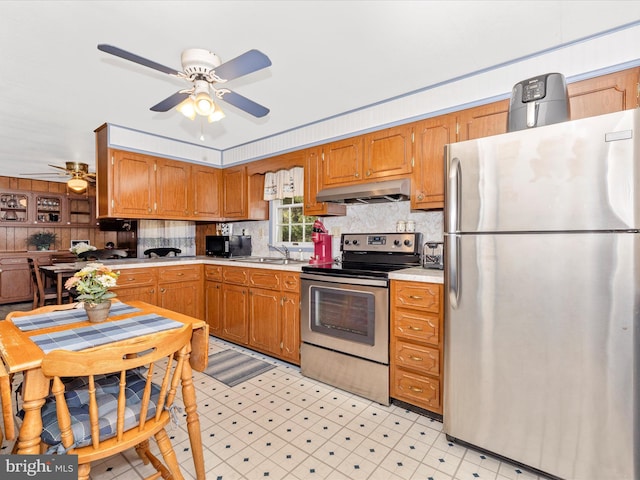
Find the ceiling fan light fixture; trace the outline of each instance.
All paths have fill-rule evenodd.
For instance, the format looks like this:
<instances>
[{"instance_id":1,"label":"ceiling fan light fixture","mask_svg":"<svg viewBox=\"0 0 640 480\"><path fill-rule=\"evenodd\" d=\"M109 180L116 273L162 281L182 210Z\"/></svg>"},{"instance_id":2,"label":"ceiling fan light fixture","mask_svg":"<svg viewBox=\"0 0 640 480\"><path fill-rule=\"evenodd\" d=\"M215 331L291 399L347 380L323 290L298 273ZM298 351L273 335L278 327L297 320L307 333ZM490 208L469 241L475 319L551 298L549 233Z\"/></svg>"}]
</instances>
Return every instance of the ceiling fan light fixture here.
<instances>
[{"instance_id":1,"label":"ceiling fan light fixture","mask_svg":"<svg viewBox=\"0 0 640 480\"><path fill-rule=\"evenodd\" d=\"M216 105L213 106L215 106L215 110L208 116L208 122L211 123L219 121L226 117L224 113L220 107Z\"/></svg>"},{"instance_id":2,"label":"ceiling fan light fixture","mask_svg":"<svg viewBox=\"0 0 640 480\"><path fill-rule=\"evenodd\" d=\"M74 178L69 179L67 183L67 187L71 190L76 193L82 193L86 190L88 186L88 182L84 179L77 176L72 177Z\"/></svg>"},{"instance_id":3,"label":"ceiling fan light fixture","mask_svg":"<svg viewBox=\"0 0 640 480\"><path fill-rule=\"evenodd\" d=\"M211 97L208 92L201 92L196 95L194 101L195 109L198 114L203 116L207 116L213 113L215 106L213 101Z\"/></svg>"},{"instance_id":4,"label":"ceiling fan light fixture","mask_svg":"<svg viewBox=\"0 0 640 480\"><path fill-rule=\"evenodd\" d=\"M191 120L194 120L196 116L196 110L192 99L189 97L178 105L176 108L178 111Z\"/></svg>"}]
</instances>

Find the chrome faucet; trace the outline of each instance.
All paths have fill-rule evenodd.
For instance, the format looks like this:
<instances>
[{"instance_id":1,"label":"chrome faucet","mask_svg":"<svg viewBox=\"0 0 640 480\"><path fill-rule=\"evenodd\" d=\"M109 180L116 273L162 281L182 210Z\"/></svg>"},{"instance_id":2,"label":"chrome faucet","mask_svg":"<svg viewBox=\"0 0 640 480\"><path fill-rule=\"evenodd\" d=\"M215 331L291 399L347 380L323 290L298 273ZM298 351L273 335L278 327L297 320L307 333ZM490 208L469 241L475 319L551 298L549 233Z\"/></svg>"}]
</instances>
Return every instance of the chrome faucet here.
<instances>
[{"instance_id":1,"label":"chrome faucet","mask_svg":"<svg viewBox=\"0 0 640 480\"><path fill-rule=\"evenodd\" d=\"M274 249L285 257L285 259L289 260L290 258L290 253L286 246L279 247L271 244L268 244L269 247Z\"/></svg>"}]
</instances>

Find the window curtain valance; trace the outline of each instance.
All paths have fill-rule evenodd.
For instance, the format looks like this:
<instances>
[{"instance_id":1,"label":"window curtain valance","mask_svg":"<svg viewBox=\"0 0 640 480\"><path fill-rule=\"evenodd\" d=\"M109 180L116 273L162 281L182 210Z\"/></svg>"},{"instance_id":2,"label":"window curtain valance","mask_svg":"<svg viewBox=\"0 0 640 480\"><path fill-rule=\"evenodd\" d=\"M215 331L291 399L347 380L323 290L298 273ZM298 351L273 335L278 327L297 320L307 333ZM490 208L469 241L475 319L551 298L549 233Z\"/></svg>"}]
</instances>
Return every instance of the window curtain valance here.
<instances>
[{"instance_id":1,"label":"window curtain valance","mask_svg":"<svg viewBox=\"0 0 640 480\"><path fill-rule=\"evenodd\" d=\"M295 167L289 170L281 170L274 172L267 172L265 175L264 200L271 200L289 198L296 196L304 196L304 168L300 167Z\"/></svg>"},{"instance_id":2,"label":"window curtain valance","mask_svg":"<svg viewBox=\"0 0 640 480\"><path fill-rule=\"evenodd\" d=\"M170 247L179 248L183 252L179 255L186 256L192 256L196 254L195 247L195 222L183 221L145 220L142 219L138 221L138 236L137 253L139 258L144 258L144 251L150 248Z\"/></svg>"}]
</instances>

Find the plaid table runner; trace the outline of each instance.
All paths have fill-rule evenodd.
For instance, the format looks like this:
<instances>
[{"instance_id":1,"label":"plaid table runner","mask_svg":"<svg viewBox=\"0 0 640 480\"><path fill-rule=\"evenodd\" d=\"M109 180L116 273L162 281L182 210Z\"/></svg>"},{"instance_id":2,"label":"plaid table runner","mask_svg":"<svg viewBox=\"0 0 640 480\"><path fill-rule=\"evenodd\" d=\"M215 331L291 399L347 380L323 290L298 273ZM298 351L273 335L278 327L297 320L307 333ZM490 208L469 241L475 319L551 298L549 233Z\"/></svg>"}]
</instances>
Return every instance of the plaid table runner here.
<instances>
[{"instance_id":1,"label":"plaid table runner","mask_svg":"<svg viewBox=\"0 0 640 480\"><path fill-rule=\"evenodd\" d=\"M84 321L88 321L88 317L84 308L65 310L41 314L17 317L10 320L22 331L29 331ZM109 316L113 316L137 312L141 310L121 302L112 303Z\"/></svg>"},{"instance_id":2,"label":"plaid table runner","mask_svg":"<svg viewBox=\"0 0 640 480\"><path fill-rule=\"evenodd\" d=\"M116 321L103 323L57 332L32 336L31 338L45 353L57 349L76 351L148 334L183 327L183 323L153 314L148 314Z\"/></svg>"}]
</instances>

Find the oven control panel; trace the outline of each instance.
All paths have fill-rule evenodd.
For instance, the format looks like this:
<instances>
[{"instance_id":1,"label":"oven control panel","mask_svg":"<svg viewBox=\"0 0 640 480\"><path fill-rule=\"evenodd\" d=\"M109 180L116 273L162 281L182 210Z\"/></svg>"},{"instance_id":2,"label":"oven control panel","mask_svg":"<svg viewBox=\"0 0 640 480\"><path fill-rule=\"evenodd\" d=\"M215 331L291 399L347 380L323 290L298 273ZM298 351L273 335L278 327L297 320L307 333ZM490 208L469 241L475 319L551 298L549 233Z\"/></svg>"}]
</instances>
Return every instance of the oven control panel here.
<instances>
[{"instance_id":1,"label":"oven control panel","mask_svg":"<svg viewBox=\"0 0 640 480\"><path fill-rule=\"evenodd\" d=\"M415 232L407 232L405 233L388 233L384 234L370 233L366 233L342 234L341 241L341 250L352 252L381 252L404 253L414 253L419 252L421 243L420 236L422 234Z\"/></svg>"}]
</instances>

